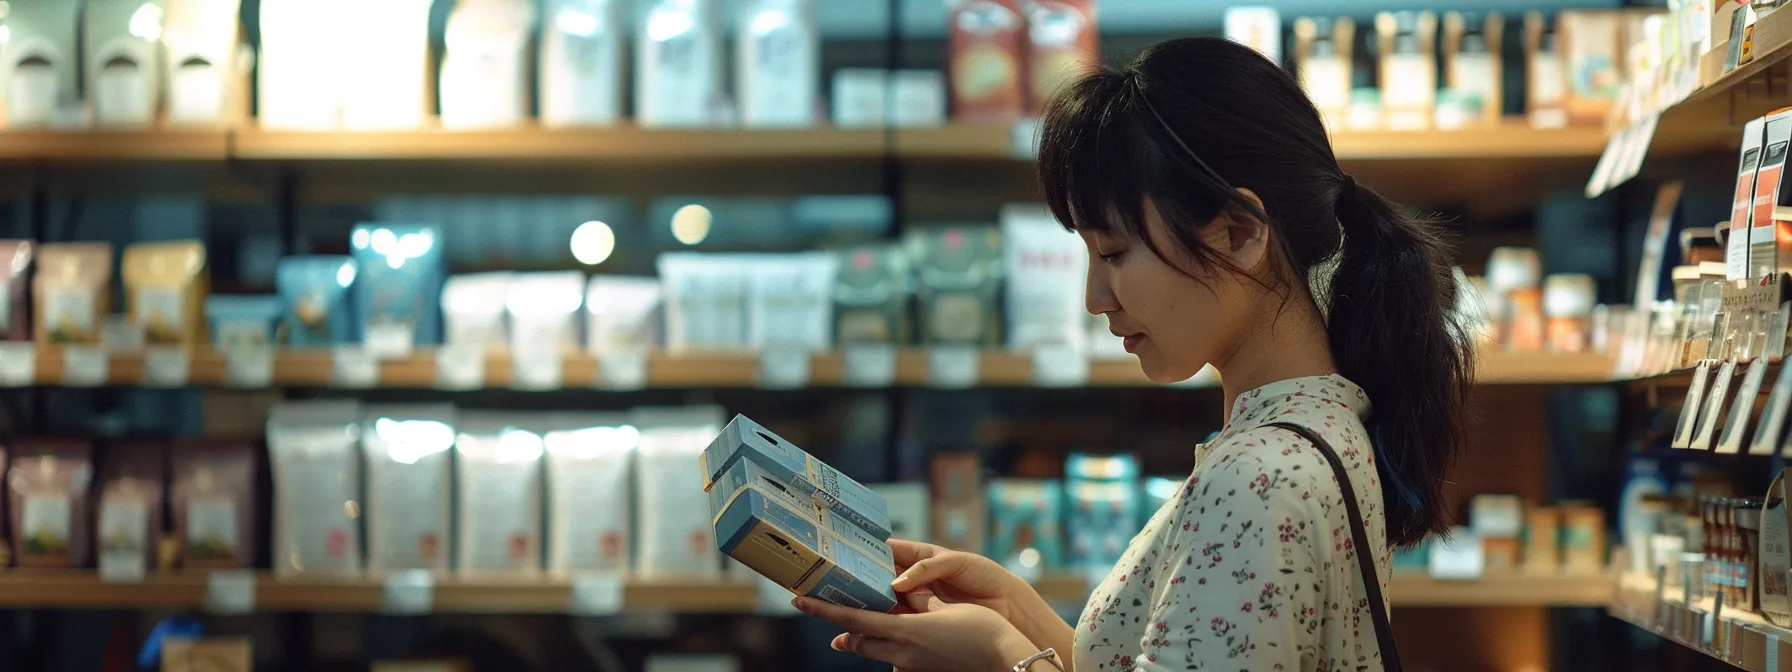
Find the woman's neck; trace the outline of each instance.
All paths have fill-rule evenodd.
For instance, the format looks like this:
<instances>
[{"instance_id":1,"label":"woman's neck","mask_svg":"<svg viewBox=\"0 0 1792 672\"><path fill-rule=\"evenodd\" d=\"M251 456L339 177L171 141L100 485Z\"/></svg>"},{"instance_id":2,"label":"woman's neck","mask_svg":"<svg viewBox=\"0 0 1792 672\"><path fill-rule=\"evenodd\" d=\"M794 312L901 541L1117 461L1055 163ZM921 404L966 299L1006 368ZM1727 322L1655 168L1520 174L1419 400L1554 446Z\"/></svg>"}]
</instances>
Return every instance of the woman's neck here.
<instances>
[{"instance_id":1,"label":"woman's neck","mask_svg":"<svg viewBox=\"0 0 1792 672\"><path fill-rule=\"evenodd\" d=\"M1269 314L1262 319L1253 320L1256 328L1246 333L1232 352L1214 365L1220 374L1225 400L1224 412L1228 423L1236 401L1241 394L1274 382L1295 378L1335 374L1337 369L1331 353L1328 337L1316 308L1309 305L1296 307L1300 301L1291 301L1289 307L1277 314L1274 310L1283 306L1272 305Z\"/></svg>"}]
</instances>

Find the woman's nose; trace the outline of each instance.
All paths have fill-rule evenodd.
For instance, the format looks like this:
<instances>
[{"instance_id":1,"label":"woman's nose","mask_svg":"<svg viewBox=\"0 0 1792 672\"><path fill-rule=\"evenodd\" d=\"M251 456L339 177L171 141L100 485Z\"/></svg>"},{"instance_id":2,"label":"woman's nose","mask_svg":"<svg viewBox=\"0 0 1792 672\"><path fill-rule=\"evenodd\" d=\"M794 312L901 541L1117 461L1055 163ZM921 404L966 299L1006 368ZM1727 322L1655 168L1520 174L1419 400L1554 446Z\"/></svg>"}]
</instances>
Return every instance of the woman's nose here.
<instances>
[{"instance_id":1,"label":"woman's nose","mask_svg":"<svg viewBox=\"0 0 1792 672\"><path fill-rule=\"evenodd\" d=\"M1095 264L1091 264L1087 279L1085 298L1086 310L1093 315L1099 315L1118 311L1120 306L1112 291L1111 287L1101 271Z\"/></svg>"}]
</instances>

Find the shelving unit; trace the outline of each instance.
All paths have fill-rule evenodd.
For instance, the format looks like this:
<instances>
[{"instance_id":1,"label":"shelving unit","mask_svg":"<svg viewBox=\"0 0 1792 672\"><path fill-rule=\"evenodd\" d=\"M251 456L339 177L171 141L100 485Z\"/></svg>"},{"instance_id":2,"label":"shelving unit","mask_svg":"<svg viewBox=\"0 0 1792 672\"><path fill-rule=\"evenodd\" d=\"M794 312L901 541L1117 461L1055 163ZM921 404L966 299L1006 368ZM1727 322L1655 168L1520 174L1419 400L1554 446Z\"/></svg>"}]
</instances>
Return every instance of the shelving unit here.
<instances>
[{"instance_id":1,"label":"shelving unit","mask_svg":"<svg viewBox=\"0 0 1792 672\"><path fill-rule=\"evenodd\" d=\"M1700 88L1678 104L1663 111L1649 155L1689 155L1704 152L1735 151L1740 142L1740 127L1747 121L1788 104L1788 76L1792 71L1792 12L1776 11L1761 18L1756 24L1753 35L1753 59L1727 73L1723 72L1729 48L1729 43L1717 45L1700 60Z\"/></svg>"},{"instance_id":2,"label":"shelving unit","mask_svg":"<svg viewBox=\"0 0 1792 672\"><path fill-rule=\"evenodd\" d=\"M1726 609L1713 616L1717 604L1713 598L1693 599L1689 605L1678 587L1659 592L1653 578L1627 575L1619 581L1618 591L1607 612L1614 617L1720 661L1750 672L1792 672L1792 631L1774 626L1755 614Z\"/></svg>"}]
</instances>

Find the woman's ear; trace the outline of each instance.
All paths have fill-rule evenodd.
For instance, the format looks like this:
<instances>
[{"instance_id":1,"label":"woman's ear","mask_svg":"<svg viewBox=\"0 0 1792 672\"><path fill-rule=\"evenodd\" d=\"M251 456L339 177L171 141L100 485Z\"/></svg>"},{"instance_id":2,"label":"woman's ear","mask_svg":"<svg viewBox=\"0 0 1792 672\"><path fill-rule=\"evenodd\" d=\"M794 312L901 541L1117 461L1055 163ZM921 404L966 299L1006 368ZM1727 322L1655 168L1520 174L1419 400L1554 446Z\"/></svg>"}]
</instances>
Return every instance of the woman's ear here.
<instances>
[{"instance_id":1,"label":"woman's ear","mask_svg":"<svg viewBox=\"0 0 1792 672\"><path fill-rule=\"evenodd\" d=\"M1204 240L1208 248L1229 262L1231 266L1247 273L1258 273L1269 259L1272 231L1268 224L1243 208L1227 204L1206 228ZM1263 208L1261 199L1248 189L1237 189L1239 195L1254 205L1256 210L1262 212Z\"/></svg>"}]
</instances>

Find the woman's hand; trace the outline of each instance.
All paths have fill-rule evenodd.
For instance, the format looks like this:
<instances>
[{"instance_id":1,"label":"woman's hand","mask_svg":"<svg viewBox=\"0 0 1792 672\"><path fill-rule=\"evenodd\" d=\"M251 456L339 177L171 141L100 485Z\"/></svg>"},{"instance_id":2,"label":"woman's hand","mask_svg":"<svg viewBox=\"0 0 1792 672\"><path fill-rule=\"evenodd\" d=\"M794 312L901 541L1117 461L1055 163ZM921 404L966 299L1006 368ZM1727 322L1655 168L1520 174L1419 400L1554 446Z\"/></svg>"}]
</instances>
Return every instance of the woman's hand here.
<instances>
[{"instance_id":1,"label":"woman's hand","mask_svg":"<svg viewBox=\"0 0 1792 672\"><path fill-rule=\"evenodd\" d=\"M992 610L1011 622L1015 612L1015 603L1022 597L1033 592L1030 585L994 561L979 555L946 549L937 545L893 539L888 540L899 572L891 587L900 593L922 590L932 593L945 602L974 604Z\"/></svg>"},{"instance_id":2,"label":"woman's hand","mask_svg":"<svg viewBox=\"0 0 1792 672\"><path fill-rule=\"evenodd\" d=\"M815 598L799 597L792 603L801 611L848 630L833 641L833 648L887 663L904 672L1000 672L1040 650L1004 618L990 609L967 603L951 604L923 591L904 595L905 606L916 613L888 614L839 606Z\"/></svg>"}]
</instances>

